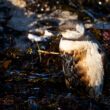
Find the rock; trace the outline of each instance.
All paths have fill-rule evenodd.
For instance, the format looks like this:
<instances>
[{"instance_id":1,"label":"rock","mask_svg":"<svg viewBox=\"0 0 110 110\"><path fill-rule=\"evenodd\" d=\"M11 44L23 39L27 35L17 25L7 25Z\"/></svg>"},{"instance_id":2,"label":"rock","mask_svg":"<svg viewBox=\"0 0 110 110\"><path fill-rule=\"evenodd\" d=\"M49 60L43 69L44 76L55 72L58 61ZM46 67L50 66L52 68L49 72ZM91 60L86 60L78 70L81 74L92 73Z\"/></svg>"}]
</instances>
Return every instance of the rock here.
<instances>
[{"instance_id":1,"label":"rock","mask_svg":"<svg viewBox=\"0 0 110 110\"><path fill-rule=\"evenodd\" d=\"M92 28L101 29L110 29L110 23L101 21L97 23L92 26Z\"/></svg>"},{"instance_id":2,"label":"rock","mask_svg":"<svg viewBox=\"0 0 110 110\"><path fill-rule=\"evenodd\" d=\"M20 49L18 50L21 51L26 51L30 48L32 48L34 51L36 47L37 46L33 44L33 46L31 41L29 41L29 39L25 36L27 35L21 35L14 38L14 48Z\"/></svg>"},{"instance_id":3,"label":"rock","mask_svg":"<svg viewBox=\"0 0 110 110\"><path fill-rule=\"evenodd\" d=\"M44 36L47 36L50 37L55 35L47 30L44 31Z\"/></svg>"},{"instance_id":4,"label":"rock","mask_svg":"<svg viewBox=\"0 0 110 110\"><path fill-rule=\"evenodd\" d=\"M37 14L35 14L31 12L26 11L25 7L26 5L26 4L25 0L6 0L6 2L4 3L6 7L11 7L11 11L9 11L10 16L12 16L10 20L8 21L7 26L12 28L18 31L29 31L30 29L34 29L36 28L35 24L36 26L37 18Z\"/></svg>"},{"instance_id":5,"label":"rock","mask_svg":"<svg viewBox=\"0 0 110 110\"><path fill-rule=\"evenodd\" d=\"M0 32L3 32L4 28L0 26Z\"/></svg>"},{"instance_id":6,"label":"rock","mask_svg":"<svg viewBox=\"0 0 110 110\"><path fill-rule=\"evenodd\" d=\"M6 17L4 12L1 11L0 14L0 22L5 22L5 17Z\"/></svg>"},{"instance_id":7,"label":"rock","mask_svg":"<svg viewBox=\"0 0 110 110\"><path fill-rule=\"evenodd\" d=\"M11 9L11 12L10 12L12 16L12 17L9 21L7 25L8 26L16 30L21 31L29 31L31 28L31 30L36 28L37 20L37 16L36 18L37 15L30 12L26 12L24 9L20 9L15 7L12 11Z\"/></svg>"},{"instance_id":8,"label":"rock","mask_svg":"<svg viewBox=\"0 0 110 110\"><path fill-rule=\"evenodd\" d=\"M9 3L17 7L22 8L26 7L26 1L24 0L6 0L7 4L9 4Z\"/></svg>"},{"instance_id":9,"label":"rock","mask_svg":"<svg viewBox=\"0 0 110 110\"><path fill-rule=\"evenodd\" d=\"M39 14L37 14L30 12L25 12L25 10L19 9L17 8L11 11L12 17L9 21L8 24L8 26L16 30L21 31L28 31L32 30L30 31L37 29L35 28L46 26L45 24L43 25L41 24L37 26L39 27L35 26L37 25L39 20L42 21L48 22L49 21L50 23L50 19L53 19L53 22L56 21L59 21L59 24L61 24L65 22L65 21L69 19L72 20L77 19L78 16L70 13L71 12L67 11L56 10L51 13L47 15L48 14L44 14L41 16L41 13L40 15L41 17L37 17ZM55 23L57 24L56 22ZM53 25L54 23L52 24Z\"/></svg>"},{"instance_id":10,"label":"rock","mask_svg":"<svg viewBox=\"0 0 110 110\"><path fill-rule=\"evenodd\" d=\"M86 23L84 24L86 29L92 28L93 24L89 23Z\"/></svg>"},{"instance_id":11,"label":"rock","mask_svg":"<svg viewBox=\"0 0 110 110\"><path fill-rule=\"evenodd\" d=\"M6 20L8 20L10 16L9 13L10 9L6 6L4 5L6 4L0 4L0 21L1 23L6 22L8 21Z\"/></svg>"},{"instance_id":12,"label":"rock","mask_svg":"<svg viewBox=\"0 0 110 110\"><path fill-rule=\"evenodd\" d=\"M71 19L75 19L79 16L72 14L72 13L68 11L54 10L49 14L45 13L47 14L41 14L40 12L40 14L29 11L28 11L23 7L18 6L19 2L18 5L16 1L15 3L13 0L6 0L9 1L12 3L14 7L11 9L10 14L12 16L10 20L8 22L7 26L19 31L28 31L32 30L30 31L34 30L39 27L43 27L46 25L38 25L38 21L41 20L39 21L43 20L41 21L45 20L44 21L48 19L52 19L57 21L58 20L60 24L64 22L66 21L64 20Z\"/></svg>"},{"instance_id":13,"label":"rock","mask_svg":"<svg viewBox=\"0 0 110 110\"><path fill-rule=\"evenodd\" d=\"M68 20L74 20L78 19L78 15L71 13L73 12L67 11L63 11L59 9L57 10L55 10L50 13L50 15L46 15L47 18L51 18L52 20L52 18L58 20L59 21L59 25L63 23Z\"/></svg>"},{"instance_id":14,"label":"rock","mask_svg":"<svg viewBox=\"0 0 110 110\"><path fill-rule=\"evenodd\" d=\"M50 37L57 35L47 30L38 29L33 32L31 30L30 34L29 32L27 36L29 40L31 40L33 42L37 42L48 41L46 40L50 39Z\"/></svg>"},{"instance_id":15,"label":"rock","mask_svg":"<svg viewBox=\"0 0 110 110\"><path fill-rule=\"evenodd\" d=\"M102 29L110 29L110 23L109 22L99 21L94 24L88 23L86 23L84 24L86 28L87 29L91 28Z\"/></svg>"},{"instance_id":16,"label":"rock","mask_svg":"<svg viewBox=\"0 0 110 110\"><path fill-rule=\"evenodd\" d=\"M49 36L40 36L32 34L29 33L27 37L29 37L27 38L33 42L40 42L47 41L48 38L49 40Z\"/></svg>"}]
</instances>

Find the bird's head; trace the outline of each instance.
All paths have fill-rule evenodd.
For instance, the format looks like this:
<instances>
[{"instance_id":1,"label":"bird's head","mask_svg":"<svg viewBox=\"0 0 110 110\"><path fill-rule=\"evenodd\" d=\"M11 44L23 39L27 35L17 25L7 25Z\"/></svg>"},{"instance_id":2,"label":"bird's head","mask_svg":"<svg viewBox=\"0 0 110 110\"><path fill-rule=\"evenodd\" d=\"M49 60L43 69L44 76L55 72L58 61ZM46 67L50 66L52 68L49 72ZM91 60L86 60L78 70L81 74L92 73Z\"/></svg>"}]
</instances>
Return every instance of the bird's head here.
<instances>
[{"instance_id":1,"label":"bird's head","mask_svg":"<svg viewBox=\"0 0 110 110\"><path fill-rule=\"evenodd\" d=\"M59 25L59 29L63 37L64 38L68 39L77 40L81 38L84 34L85 32L85 28L83 24L81 22L77 21L68 21L64 23L60 26Z\"/></svg>"}]
</instances>

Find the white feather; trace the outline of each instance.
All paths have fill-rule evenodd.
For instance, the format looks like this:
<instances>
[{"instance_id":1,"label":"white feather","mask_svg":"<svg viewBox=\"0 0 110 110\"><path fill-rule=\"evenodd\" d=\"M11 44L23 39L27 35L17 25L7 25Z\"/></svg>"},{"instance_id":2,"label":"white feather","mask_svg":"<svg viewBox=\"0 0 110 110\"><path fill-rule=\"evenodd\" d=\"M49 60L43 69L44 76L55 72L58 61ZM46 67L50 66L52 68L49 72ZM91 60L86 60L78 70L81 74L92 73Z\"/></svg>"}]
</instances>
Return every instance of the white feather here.
<instances>
[{"instance_id":1,"label":"white feather","mask_svg":"<svg viewBox=\"0 0 110 110\"><path fill-rule=\"evenodd\" d=\"M94 89L95 93L95 97L99 97L97 96L101 95L103 86L103 82L104 70L103 66L102 57L100 53L98 51L98 46L99 48L98 44L91 41L78 41L62 40L61 38L60 44L59 46L62 51L70 53L74 50L78 50L82 48L85 48L83 49L88 51L87 52L85 60L83 60L83 66L88 67L87 75L90 77L89 83L89 87L92 87Z\"/></svg>"}]
</instances>

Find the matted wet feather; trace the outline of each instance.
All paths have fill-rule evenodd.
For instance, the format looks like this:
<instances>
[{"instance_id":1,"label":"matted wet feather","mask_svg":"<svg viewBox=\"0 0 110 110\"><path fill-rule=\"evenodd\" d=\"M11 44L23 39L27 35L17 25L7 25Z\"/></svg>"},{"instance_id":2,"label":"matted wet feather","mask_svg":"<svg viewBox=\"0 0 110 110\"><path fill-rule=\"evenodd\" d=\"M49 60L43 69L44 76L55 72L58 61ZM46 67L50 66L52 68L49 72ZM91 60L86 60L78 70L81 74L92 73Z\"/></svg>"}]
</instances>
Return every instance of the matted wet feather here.
<instances>
[{"instance_id":1,"label":"matted wet feather","mask_svg":"<svg viewBox=\"0 0 110 110\"><path fill-rule=\"evenodd\" d=\"M61 53L63 69L65 77L65 81L67 85L67 87L71 89L74 88L80 88L89 95L88 96L92 98L96 98L100 95L102 94L104 79L104 69L105 56L106 58L105 53L101 45L100 44L91 33L86 31L83 24L78 21L74 21L72 26L73 30L70 29L70 24L68 28L68 24L65 29L65 32L60 32L64 34L62 34L62 38L60 41L59 48ZM66 24L65 22L64 26L65 28L65 24ZM63 27L62 25L61 27Z\"/></svg>"}]
</instances>

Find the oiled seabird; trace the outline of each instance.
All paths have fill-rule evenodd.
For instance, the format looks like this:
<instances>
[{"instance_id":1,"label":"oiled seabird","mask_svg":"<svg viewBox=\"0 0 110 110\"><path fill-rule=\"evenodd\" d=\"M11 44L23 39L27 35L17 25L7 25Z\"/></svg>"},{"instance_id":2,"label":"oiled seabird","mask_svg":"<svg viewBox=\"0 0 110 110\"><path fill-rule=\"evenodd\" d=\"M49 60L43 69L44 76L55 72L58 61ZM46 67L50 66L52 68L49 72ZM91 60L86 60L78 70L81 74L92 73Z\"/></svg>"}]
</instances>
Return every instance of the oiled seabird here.
<instances>
[{"instance_id":1,"label":"oiled seabird","mask_svg":"<svg viewBox=\"0 0 110 110\"><path fill-rule=\"evenodd\" d=\"M59 48L61 53L63 69L65 77L65 81L68 88L80 91L80 90L82 91L88 96L92 98L96 98L100 95L102 94L104 80L105 70L106 62L105 64L106 55L101 45L100 44L91 33L87 31L82 23L78 21L70 21L66 22L59 27L60 32L61 30L62 37L60 41Z\"/></svg>"}]
</instances>

